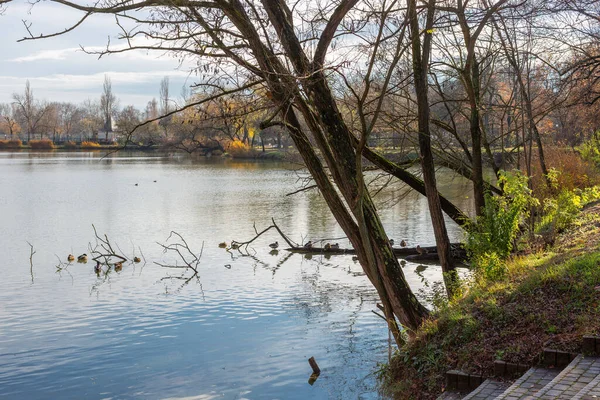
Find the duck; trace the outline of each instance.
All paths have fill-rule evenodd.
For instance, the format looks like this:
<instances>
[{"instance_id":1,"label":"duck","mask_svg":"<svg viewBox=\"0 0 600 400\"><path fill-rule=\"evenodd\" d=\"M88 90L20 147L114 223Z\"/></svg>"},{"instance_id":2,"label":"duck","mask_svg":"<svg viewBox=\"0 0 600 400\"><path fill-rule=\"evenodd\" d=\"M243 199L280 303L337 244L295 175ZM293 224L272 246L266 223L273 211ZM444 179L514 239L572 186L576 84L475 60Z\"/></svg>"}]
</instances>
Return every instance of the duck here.
<instances>
[{"instance_id":1,"label":"duck","mask_svg":"<svg viewBox=\"0 0 600 400\"><path fill-rule=\"evenodd\" d=\"M332 247L330 243L327 243L325 244L323 249L326 251L332 250L331 249Z\"/></svg>"},{"instance_id":2,"label":"duck","mask_svg":"<svg viewBox=\"0 0 600 400\"><path fill-rule=\"evenodd\" d=\"M71 262L75 260L75 257L71 254L69 254L67 258L68 261Z\"/></svg>"},{"instance_id":3,"label":"duck","mask_svg":"<svg viewBox=\"0 0 600 400\"><path fill-rule=\"evenodd\" d=\"M235 249L239 249L239 244L235 243L234 243L232 241L231 248L235 250Z\"/></svg>"},{"instance_id":4,"label":"duck","mask_svg":"<svg viewBox=\"0 0 600 400\"><path fill-rule=\"evenodd\" d=\"M337 250L341 248L340 247L339 243L336 243L331 245L331 249Z\"/></svg>"},{"instance_id":5,"label":"duck","mask_svg":"<svg viewBox=\"0 0 600 400\"><path fill-rule=\"evenodd\" d=\"M400 246L404 248L405 247L407 246L407 242L405 240L401 240L400 245Z\"/></svg>"},{"instance_id":6,"label":"duck","mask_svg":"<svg viewBox=\"0 0 600 400\"><path fill-rule=\"evenodd\" d=\"M403 259L401 261L400 259L400 264L403 268L406 264L406 261Z\"/></svg>"},{"instance_id":7,"label":"duck","mask_svg":"<svg viewBox=\"0 0 600 400\"><path fill-rule=\"evenodd\" d=\"M308 241L303 247L306 249L311 249L313 245L312 241Z\"/></svg>"},{"instance_id":8,"label":"duck","mask_svg":"<svg viewBox=\"0 0 600 400\"><path fill-rule=\"evenodd\" d=\"M118 262L114 264L115 271L119 271L122 270L123 264L122 266L122 262Z\"/></svg>"},{"instance_id":9,"label":"duck","mask_svg":"<svg viewBox=\"0 0 600 400\"><path fill-rule=\"evenodd\" d=\"M227 243L226 242L222 242L218 244L219 248L225 248L227 247Z\"/></svg>"},{"instance_id":10,"label":"duck","mask_svg":"<svg viewBox=\"0 0 600 400\"><path fill-rule=\"evenodd\" d=\"M85 254L80 255L77 257L77 261L81 263L87 263L87 254L83 253Z\"/></svg>"},{"instance_id":11,"label":"duck","mask_svg":"<svg viewBox=\"0 0 600 400\"><path fill-rule=\"evenodd\" d=\"M422 249L420 245L417 245L416 250L419 255L427 254L428 252L428 250L423 248Z\"/></svg>"},{"instance_id":12,"label":"duck","mask_svg":"<svg viewBox=\"0 0 600 400\"><path fill-rule=\"evenodd\" d=\"M137 263L141 262L141 259L138 257L134 257L133 260L136 264Z\"/></svg>"},{"instance_id":13,"label":"duck","mask_svg":"<svg viewBox=\"0 0 600 400\"><path fill-rule=\"evenodd\" d=\"M102 270L102 269L101 265L99 261L97 261L96 266L95 264L94 270L96 273L100 273Z\"/></svg>"},{"instance_id":14,"label":"duck","mask_svg":"<svg viewBox=\"0 0 600 400\"><path fill-rule=\"evenodd\" d=\"M280 246L279 245L277 240L276 242L269 244L269 247L272 249L276 249Z\"/></svg>"},{"instance_id":15,"label":"duck","mask_svg":"<svg viewBox=\"0 0 600 400\"><path fill-rule=\"evenodd\" d=\"M391 246L394 246L395 243L394 239L390 239L389 241Z\"/></svg>"}]
</instances>

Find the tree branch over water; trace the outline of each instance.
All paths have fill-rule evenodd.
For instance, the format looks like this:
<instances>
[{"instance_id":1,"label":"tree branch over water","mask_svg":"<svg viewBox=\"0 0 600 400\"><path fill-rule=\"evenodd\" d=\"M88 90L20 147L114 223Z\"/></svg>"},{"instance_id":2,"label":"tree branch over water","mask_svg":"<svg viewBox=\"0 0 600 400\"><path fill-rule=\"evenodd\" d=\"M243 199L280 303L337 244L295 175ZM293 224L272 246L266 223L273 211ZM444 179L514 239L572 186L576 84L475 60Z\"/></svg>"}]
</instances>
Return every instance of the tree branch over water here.
<instances>
[{"instance_id":1,"label":"tree branch over water","mask_svg":"<svg viewBox=\"0 0 600 400\"><path fill-rule=\"evenodd\" d=\"M286 235L283 232L275 222L274 218L272 218L272 225L271 225L260 232L258 232L254 224L254 229L256 234L253 238L247 241L237 241L233 240L231 244L232 248L238 248L244 246L247 251L249 245L259 238L261 236L270 230L275 229L289 246L293 248L299 247L299 245L294 242Z\"/></svg>"},{"instance_id":2,"label":"tree branch over water","mask_svg":"<svg viewBox=\"0 0 600 400\"><path fill-rule=\"evenodd\" d=\"M90 250L93 256L94 254L93 260L99 262L101 258L105 264L108 265L113 257L119 259L123 262L128 260L127 258L117 253L114 249L107 235L105 233L103 238L97 232L96 228L93 223L92 225L96 239L96 246L92 249L90 243ZM118 247L119 246L115 244Z\"/></svg>"}]
</instances>

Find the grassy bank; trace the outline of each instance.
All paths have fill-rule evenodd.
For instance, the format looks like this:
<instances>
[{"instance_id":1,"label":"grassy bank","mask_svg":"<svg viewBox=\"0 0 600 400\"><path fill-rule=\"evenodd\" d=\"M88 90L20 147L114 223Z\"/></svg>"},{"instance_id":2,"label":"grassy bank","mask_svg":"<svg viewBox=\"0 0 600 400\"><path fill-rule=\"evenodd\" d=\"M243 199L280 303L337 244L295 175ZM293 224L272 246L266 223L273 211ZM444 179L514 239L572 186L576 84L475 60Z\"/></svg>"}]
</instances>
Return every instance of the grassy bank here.
<instances>
[{"instance_id":1,"label":"grassy bank","mask_svg":"<svg viewBox=\"0 0 600 400\"><path fill-rule=\"evenodd\" d=\"M579 351L583 334L600 334L600 204L596 203L587 206L566 231L558 237L553 247L543 252L519 256L509 260L507 276L501 280L474 282L465 295L449 304L442 305L416 333L416 337L400 350L385 371L383 389L397 399L434 399L443 391L444 373L450 369L492 375L494 359L499 359L510 362L534 365L543 347L569 351Z\"/></svg>"}]
</instances>

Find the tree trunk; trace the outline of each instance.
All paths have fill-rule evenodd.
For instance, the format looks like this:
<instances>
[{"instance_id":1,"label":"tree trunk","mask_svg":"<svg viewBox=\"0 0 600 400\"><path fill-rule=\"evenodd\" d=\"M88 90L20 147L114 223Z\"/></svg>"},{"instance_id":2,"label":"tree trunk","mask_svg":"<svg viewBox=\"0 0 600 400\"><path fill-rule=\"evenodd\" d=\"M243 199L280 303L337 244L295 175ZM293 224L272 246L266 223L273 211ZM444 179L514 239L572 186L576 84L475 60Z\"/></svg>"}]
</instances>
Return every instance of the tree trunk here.
<instances>
[{"instance_id":1,"label":"tree trunk","mask_svg":"<svg viewBox=\"0 0 600 400\"><path fill-rule=\"evenodd\" d=\"M367 276L376 289L384 306L384 310L389 327L395 337L397 344L401 345L401 340L394 316L396 316L402 324L411 329L416 329L428 312L418 301L412 292L405 279L401 268L392 250L382 225L373 207L370 198L363 202L367 210L364 221L366 226L362 233L338 195L336 190L329 180L322 165L311 144L301 132L301 126L291 107L285 107L286 111L285 116L286 121L291 129L291 137L305 164L315 181L334 216L342 228L355 249L360 262ZM374 244L375 254L369 257L366 245ZM368 237L363 237L366 232Z\"/></svg>"},{"instance_id":2,"label":"tree trunk","mask_svg":"<svg viewBox=\"0 0 600 400\"><path fill-rule=\"evenodd\" d=\"M481 134L479 116L479 67L478 62L474 58L470 72L471 74L469 81L471 85L469 99L471 111L470 116L470 135L471 133L473 163L472 167L474 191L474 199L476 215L482 215L485 205L485 198L483 180L483 169L481 145Z\"/></svg>"},{"instance_id":3,"label":"tree trunk","mask_svg":"<svg viewBox=\"0 0 600 400\"><path fill-rule=\"evenodd\" d=\"M422 48L421 42L416 0L410 0L408 6L408 14L412 45L414 82L417 99L419 147L424 184L434 231L439 258L448 294L451 298L455 290L456 273L450 250L450 244L442 211L436 182L434 161L431 146L431 134L429 122L430 114L428 99L428 91L427 72L429 61L429 43L432 38L426 36ZM432 35L428 31L432 28L435 1L430 0L427 16L426 35Z\"/></svg>"}]
</instances>

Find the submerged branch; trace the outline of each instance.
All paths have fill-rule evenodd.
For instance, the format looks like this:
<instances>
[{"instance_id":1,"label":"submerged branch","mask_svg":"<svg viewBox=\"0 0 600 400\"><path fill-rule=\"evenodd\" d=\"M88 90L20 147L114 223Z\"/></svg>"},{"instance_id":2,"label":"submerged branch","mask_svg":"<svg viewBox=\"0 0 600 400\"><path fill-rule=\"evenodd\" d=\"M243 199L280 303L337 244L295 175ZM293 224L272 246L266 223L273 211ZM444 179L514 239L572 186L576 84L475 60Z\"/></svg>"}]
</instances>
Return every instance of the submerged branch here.
<instances>
[{"instance_id":1,"label":"submerged branch","mask_svg":"<svg viewBox=\"0 0 600 400\"><path fill-rule=\"evenodd\" d=\"M261 236L270 230L275 229L290 247L298 247L298 245L294 242L286 235L283 232L275 222L274 218L272 218L272 225L271 225L260 232L258 232L254 224L254 229L256 234L253 238L247 241L237 241L233 240L231 244L232 248L238 249L243 246L247 252L247 250L249 245L259 238Z\"/></svg>"},{"instance_id":2,"label":"submerged branch","mask_svg":"<svg viewBox=\"0 0 600 400\"><path fill-rule=\"evenodd\" d=\"M183 263L183 265L179 265L176 260L175 265L155 262L153 263L163 268L188 269L194 270L194 276L199 274L198 266L202 257L204 246L204 242L202 242L202 246L199 254L197 255L194 253L182 235L175 231L171 231L167 239L165 244L156 242L163 249L163 253L171 252L176 254ZM175 236L179 240L173 243L168 243Z\"/></svg>"},{"instance_id":3,"label":"submerged branch","mask_svg":"<svg viewBox=\"0 0 600 400\"><path fill-rule=\"evenodd\" d=\"M27 242L30 247L30 258L29 256L30 264L30 270L32 284L34 282L33 265L33 255L37 252L34 250L34 246L28 241Z\"/></svg>"}]
</instances>

